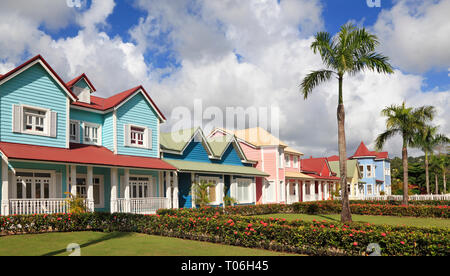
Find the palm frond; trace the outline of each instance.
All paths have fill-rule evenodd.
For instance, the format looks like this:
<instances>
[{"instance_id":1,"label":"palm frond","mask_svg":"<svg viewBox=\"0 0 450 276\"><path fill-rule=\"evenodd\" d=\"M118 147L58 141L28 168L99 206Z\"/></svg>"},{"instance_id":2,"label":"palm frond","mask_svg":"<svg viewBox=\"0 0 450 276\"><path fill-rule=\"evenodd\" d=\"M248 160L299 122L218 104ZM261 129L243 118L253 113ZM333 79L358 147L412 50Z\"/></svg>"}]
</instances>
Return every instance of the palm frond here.
<instances>
[{"instance_id":1,"label":"palm frond","mask_svg":"<svg viewBox=\"0 0 450 276\"><path fill-rule=\"evenodd\" d=\"M315 87L324 82L330 80L332 76L335 72L330 70L319 70L317 71L313 71L306 76L303 80L300 86L301 86L301 92L305 98L303 99L307 99L310 94Z\"/></svg>"}]
</instances>

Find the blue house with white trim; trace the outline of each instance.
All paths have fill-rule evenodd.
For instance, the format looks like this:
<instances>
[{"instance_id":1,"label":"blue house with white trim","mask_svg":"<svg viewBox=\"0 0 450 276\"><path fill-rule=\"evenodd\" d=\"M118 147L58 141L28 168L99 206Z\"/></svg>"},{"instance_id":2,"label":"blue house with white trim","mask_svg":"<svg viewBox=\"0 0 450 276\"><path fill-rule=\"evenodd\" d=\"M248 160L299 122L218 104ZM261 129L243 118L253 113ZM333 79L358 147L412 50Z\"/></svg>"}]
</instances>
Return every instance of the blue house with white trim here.
<instances>
[{"instance_id":1,"label":"blue house with white trim","mask_svg":"<svg viewBox=\"0 0 450 276\"><path fill-rule=\"evenodd\" d=\"M193 189L194 183L198 183L203 181L214 184L214 188L209 188L209 192L210 205L215 206L223 206L225 194L235 200L237 204L256 204L256 192L255 185L257 177L264 177L268 175L254 168L255 162L247 160L235 137L230 135L221 137L210 138L206 138L203 132L200 128L193 128L174 132L161 134L161 151L163 155L163 160L172 165L178 169L178 175L174 178L176 190L173 193L178 195L178 199L174 199L173 202L177 202L179 208L189 208L196 207L195 199Z\"/></svg>"},{"instance_id":2,"label":"blue house with white trim","mask_svg":"<svg viewBox=\"0 0 450 276\"><path fill-rule=\"evenodd\" d=\"M107 98L91 95L97 90L84 73L66 84L41 56L36 56L14 69L0 76L0 152L1 162L0 181L1 215L68 212L68 205L65 199L68 193L84 198L88 209L92 211L147 213L155 212L159 208L167 208L171 206L170 182L171 176L175 174L176 168L160 159L159 136L160 124L166 122L164 116L142 86L135 87Z\"/></svg>"},{"instance_id":3,"label":"blue house with white trim","mask_svg":"<svg viewBox=\"0 0 450 276\"><path fill-rule=\"evenodd\" d=\"M363 142L361 142L354 155L349 158L357 160L362 175L356 196L362 198L369 196L379 196L382 191L386 195L391 195L391 182L390 161L388 157L388 152L383 152L369 151Z\"/></svg>"}]
</instances>

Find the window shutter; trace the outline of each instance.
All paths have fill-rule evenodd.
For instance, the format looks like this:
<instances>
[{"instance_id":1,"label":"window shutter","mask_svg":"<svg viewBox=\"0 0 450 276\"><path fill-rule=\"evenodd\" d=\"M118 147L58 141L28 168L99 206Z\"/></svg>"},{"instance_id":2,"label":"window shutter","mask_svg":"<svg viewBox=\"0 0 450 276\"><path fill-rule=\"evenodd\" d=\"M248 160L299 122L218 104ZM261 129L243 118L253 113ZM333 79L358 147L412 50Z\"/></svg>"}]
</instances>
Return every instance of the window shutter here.
<instances>
[{"instance_id":1,"label":"window shutter","mask_svg":"<svg viewBox=\"0 0 450 276\"><path fill-rule=\"evenodd\" d=\"M152 149L152 129L148 128L146 129L147 133L147 147L148 149Z\"/></svg>"},{"instance_id":2,"label":"window shutter","mask_svg":"<svg viewBox=\"0 0 450 276\"><path fill-rule=\"evenodd\" d=\"M129 129L130 129L128 124L124 124L124 146L129 146L130 137L130 133Z\"/></svg>"},{"instance_id":3,"label":"window shutter","mask_svg":"<svg viewBox=\"0 0 450 276\"><path fill-rule=\"evenodd\" d=\"M56 137L57 135L57 113L55 112L51 112L50 117L50 137Z\"/></svg>"},{"instance_id":4,"label":"window shutter","mask_svg":"<svg viewBox=\"0 0 450 276\"><path fill-rule=\"evenodd\" d=\"M13 132L17 133L21 133L22 131L22 126L23 122L22 117L22 106L18 105L13 105L13 118L12 122L13 126Z\"/></svg>"}]
</instances>

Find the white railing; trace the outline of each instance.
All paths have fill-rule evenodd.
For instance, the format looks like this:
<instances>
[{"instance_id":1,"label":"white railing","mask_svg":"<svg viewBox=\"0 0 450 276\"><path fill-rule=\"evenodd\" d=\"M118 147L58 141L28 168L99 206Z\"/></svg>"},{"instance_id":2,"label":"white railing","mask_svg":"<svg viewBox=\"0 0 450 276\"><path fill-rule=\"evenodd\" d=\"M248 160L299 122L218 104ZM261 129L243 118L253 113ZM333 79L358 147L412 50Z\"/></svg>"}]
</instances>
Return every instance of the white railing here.
<instances>
[{"instance_id":1,"label":"white railing","mask_svg":"<svg viewBox=\"0 0 450 276\"><path fill-rule=\"evenodd\" d=\"M117 200L117 208L118 212L123 213L148 214L154 214L159 209L165 209L169 208L169 201L167 198L157 197L152 197L153 198L126 199L121 198Z\"/></svg>"},{"instance_id":2,"label":"white railing","mask_svg":"<svg viewBox=\"0 0 450 276\"><path fill-rule=\"evenodd\" d=\"M22 215L39 214L63 213L67 213L69 210L69 203L64 199L58 198L60 199L9 199L9 213L12 214Z\"/></svg>"},{"instance_id":3,"label":"white railing","mask_svg":"<svg viewBox=\"0 0 450 276\"><path fill-rule=\"evenodd\" d=\"M447 195L412 195L408 196L409 201L410 200L450 200L450 194L445 194ZM404 199L402 195L385 195L383 196L366 196L361 199L364 200L396 200L400 201Z\"/></svg>"}]
</instances>

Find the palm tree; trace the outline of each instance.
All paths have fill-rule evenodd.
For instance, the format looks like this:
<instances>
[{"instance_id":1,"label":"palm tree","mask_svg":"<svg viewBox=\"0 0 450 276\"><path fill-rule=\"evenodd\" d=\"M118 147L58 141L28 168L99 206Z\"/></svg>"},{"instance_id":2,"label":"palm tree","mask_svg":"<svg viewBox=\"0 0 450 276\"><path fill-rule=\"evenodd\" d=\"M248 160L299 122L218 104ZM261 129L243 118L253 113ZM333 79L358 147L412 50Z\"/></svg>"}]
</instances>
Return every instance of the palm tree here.
<instances>
[{"instance_id":1,"label":"palm tree","mask_svg":"<svg viewBox=\"0 0 450 276\"><path fill-rule=\"evenodd\" d=\"M195 201L196 205L200 205L198 206L203 207L207 205L211 202L211 195L210 190L214 188L215 188L215 184L211 182L207 182L203 180L201 181L193 184L193 189Z\"/></svg>"},{"instance_id":2,"label":"palm tree","mask_svg":"<svg viewBox=\"0 0 450 276\"><path fill-rule=\"evenodd\" d=\"M330 34L326 32L318 32L315 37L315 41L312 43L311 47L314 53L319 53L326 68L319 70L310 72L303 80L301 84L301 92L306 100L315 87L324 82L330 80L335 76L338 80L338 104L337 111L338 133L339 162L341 175L340 176L340 181L342 200L342 205L341 222L351 222L351 217L346 180L346 162L347 156L346 149L345 126L345 113L343 99L343 80L345 74L354 75L367 69L381 73L393 73L392 67L388 62L388 58L375 52L375 48L379 43L376 36L367 32L364 28L357 28L352 24L346 24L341 27L340 31L333 39Z\"/></svg>"},{"instance_id":3,"label":"palm tree","mask_svg":"<svg viewBox=\"0 0 450 276\"><path fill-rule=\"evenodd\" d=\"M445 144L450 142L449 138L442 134L437 134L438 127L435 127L427 125L416 134L413 140L413 145L416 147L421 149L425 154L425 166L426 184L427 194L430 194L429 175L429 161L428 156L430 153L433 154L433 150L439 145Z\"/></svg>"},{"instance_id":4,"label":"palm tree","mask_svg":"<svg viewBox=\"0 0 450 276\"><path fill-rule=\"evenodd\" d=\"M380 151L388 139L398 134L402 136L403 143L402 148L403 181L403 204L408 205L408 158L407 147L414 145L414 138L420 130L424 129L427 122L433 119L435 111L434 106L425 106L417 108L406 107L404 101L401 105L392 105L383 109L381 113L383 116L387 117L386 124L386 131L379 135L376 139L376 149Z\"/></svg>"}]
</instances>

